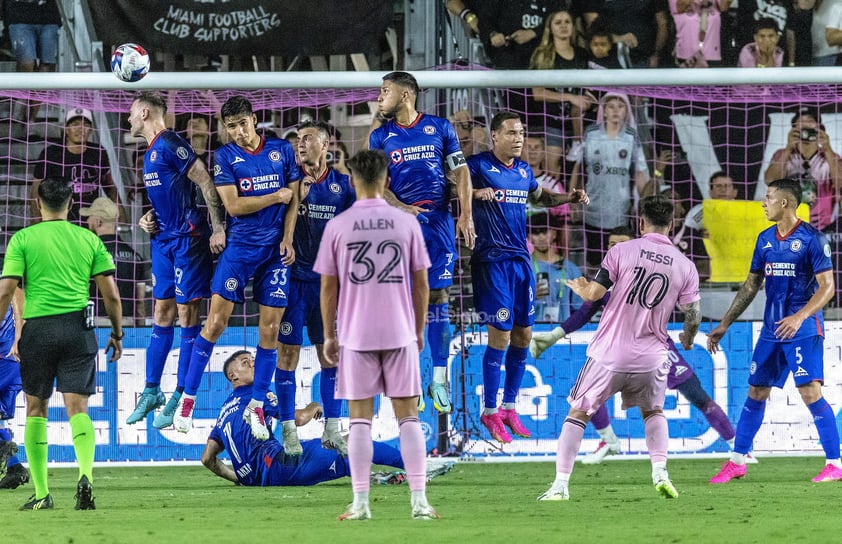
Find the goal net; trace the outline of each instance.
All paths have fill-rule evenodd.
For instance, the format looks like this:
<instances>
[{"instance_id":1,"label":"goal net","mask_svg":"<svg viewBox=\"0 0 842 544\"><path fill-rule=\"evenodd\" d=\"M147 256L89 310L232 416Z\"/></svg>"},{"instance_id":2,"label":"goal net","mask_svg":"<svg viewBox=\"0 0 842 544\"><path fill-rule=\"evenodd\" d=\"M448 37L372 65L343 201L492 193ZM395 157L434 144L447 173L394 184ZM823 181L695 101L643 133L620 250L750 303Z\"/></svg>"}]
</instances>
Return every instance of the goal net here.
<instances>
[{"instance_id":1,"label":"goal net","mask_svg":"<svg viewBox=\"0 0 842 544\"><path fill-rule=\"evenodd\" d=\"M571 86L587 75L577 74L570 81L558 75L517 86L477 83L453 86L467 67L439 66L434 84L425 83L426 72L416 73L423 88L418 110L451 119L466 155L490 149L490 118L505 108L521 115L527 134L523 155L545 187L567 192L575 176L588 189L592 178L609 170L620 177L615 194L600 192L593 212L569 206L551 210L529 209L530 244L553 261L541 264L534 260L538 283L535 330L548 330L568 318L581 302L566 291L563 280L595 270L587 254L605 251L600 235L618 225L611 203L628 194L619 222L635 228L636 175L676 201L674 241L696 264L703 279L702 302L706 320L693 351L682 352L705 391L734 426L745 398L752 350L763 317L761 299L729 331L723 352L713 357L704 350L704 334L723 314L747 272L756 233L766 225L760 204L777 151L790 146L785 175L799 179L805 192L801 216L827 234L838 272L842 226L838 219L837 152L842 151L842 117L837 111L839 86L826 84L734 85L713 73L709 85L607 86L603 73L584 89ZM33 180L59 172L73 183L78 206L99 195L117 201L116 233L130 250L117 254L126 320L125 354L116 366L99 359L98 392L91 401L100 461L197 460L229 388L220 364L233 350L257 346L257 309L247 290L247 304L238 306L203 379L193 430L186 435L153 429L150 421L131 426L124 424L143 386L152 310L148 236L135 225L148 206L140 174L146 142L130 137L126 117L136 87L111 85L112 89L37 88L38 81L29 89L0 92L0 160L5 166L5 182L0 185L2 245L37 216L32 195ZM493 440L479 422L482 406L482 359L488 337L474 310L467 249L461 249L451 294L452 345L449 371L454 412L440 418L429 401L422 417L430 452L496 457L552 455L568 406L566 397L583 362L597 322L590 322L527 364L516 410L533 437L502 445ZM325 119L338 129L328 155L336 168L365 145L380 76L370 73L362 85L358 74L321 74L311 88L300 81L286 89L282 80L261 90L239 74L202 74L194 88L166 91L174 129L184 135L208 166L224 138L216 118L221 103L236 93L252 100L262 131L290 138L300 121ZM810 416L791 381L775 392L754 448L761 453L821 453ZM711 454L727 451L722 428L709 417L712 410L670 388L666 401L672 453ZM602 118L599 103L617 92L628 97L628 127L634 143L630 160L616 147L617 157L595 156L585 137ZM826 312L825 396L834 408L842 407L842 344L836 308L842 301L837 277L837 295ZM621 411L619 399L611 399L607 406L624 453L640 454L646 451L643 423L637 411ZM319 400L319 362L306 337L297 373L297 405ZM388 402L377 402L374 438L396 443L398 430ZM54 461L74 459L68 423L52 417L57 445L50 453ZM172 350L161 388L169 395L174 388L178 349ZM562 101L538 100L542 89L573 95ZM420 360L424 385L433 375L427 349ZM302 438L319 438L322 424L315 422L301 429ZM23 436L23 398L12 426L19 438ZM596 448L599 437L589 426L582 451ZM723 190L717 177L727 176L733 185ZM676 338L681 326L678 314L670 332ZM480 82L487 72L469 71ZM153 73L143 83L159 81ZM583 96L586 108L575 107Z\"/></svg>"}]
</instances>

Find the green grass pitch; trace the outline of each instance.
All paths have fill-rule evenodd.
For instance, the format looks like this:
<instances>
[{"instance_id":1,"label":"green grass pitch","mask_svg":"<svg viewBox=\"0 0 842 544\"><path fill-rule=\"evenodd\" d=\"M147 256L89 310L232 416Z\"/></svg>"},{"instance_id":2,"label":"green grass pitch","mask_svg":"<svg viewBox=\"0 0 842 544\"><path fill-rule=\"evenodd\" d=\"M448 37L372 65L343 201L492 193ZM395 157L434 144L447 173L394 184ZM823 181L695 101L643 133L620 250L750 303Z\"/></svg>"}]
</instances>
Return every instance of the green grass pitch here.
<instances>
[{"instance_id":1,"label":"green grass pitch","mask_svg":"<svg viewBox=\"0 0 842 544\"><path fill-rule=\"evenodd\" d=\"M596 467L577 465L572 476L569 502L537 502L535 498L549 486L555 471L553 463L459 463L452 471L428 484L428 496L443 518L437 521L411 521L407 486L378 486L371 489L372 521L341 523L335 520L352 498L349 479L303 488L248 488L232 486L200 467L96 468L94 485L97 511L73 511L76 473L73 469L50 469L50 484L56 507L55 511L17 512L32 492L31 483L17 490L0 492L0 528L3 542L19 543L190 543L326 543L387 542L391 544L437 542L535 544L547 542L596 543L718 543L837 542L842 528L837 508L842 498L842 483L814 484L809 480L823 468L822 458L762 458L759 465L749 465L747 479L716 486L706 483L721 465L721 460L670 460L668 470L681 496L676 500L659 499L653 488L648 461L612 461Z\"/></svg>"}]
</instances>

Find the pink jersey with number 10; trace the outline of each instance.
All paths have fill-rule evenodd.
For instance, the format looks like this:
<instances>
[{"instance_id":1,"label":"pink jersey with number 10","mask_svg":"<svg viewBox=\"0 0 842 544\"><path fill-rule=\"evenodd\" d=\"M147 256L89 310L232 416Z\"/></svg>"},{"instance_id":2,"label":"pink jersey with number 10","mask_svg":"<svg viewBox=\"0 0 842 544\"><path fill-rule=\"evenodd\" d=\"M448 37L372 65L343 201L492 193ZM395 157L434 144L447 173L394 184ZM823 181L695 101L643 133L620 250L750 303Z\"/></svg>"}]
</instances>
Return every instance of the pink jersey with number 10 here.
<instances>
[{"instance_id":1,"label":"pink jersey with number 10","mask_svg":"<svg viewBox=\"0 0 842 544\"><path fill-rule=\"evenodd\" d=\"M390 205L384 199L365 199L356 201L350 208L331 219L326 226L314 267L318 273L337 277L339 282L337 317L337 335L340 346L355 351L370 351L403 348L416 339L411 287L412 272L429 269L430 261L418 221L415 217Z\"/></svg>"},{"instance_id":2,"label":"pink jersey with number 10","mask_svg":"<svg viewBox=\"0 0 842 544\"><path fill-rule=\"evenodd\" d=\"M606 255L596 280L605 285L603 274L607 273L613 285L612 294L601 317L596 334L587 351L588 356L612 371L636 373L652 371L667 358L667 323L677 304L688 304L699 300L699 280L695 266L673 245L668 237L655 233L649 233L640 238L615 245Z\"/></svg>"}]
</instances>

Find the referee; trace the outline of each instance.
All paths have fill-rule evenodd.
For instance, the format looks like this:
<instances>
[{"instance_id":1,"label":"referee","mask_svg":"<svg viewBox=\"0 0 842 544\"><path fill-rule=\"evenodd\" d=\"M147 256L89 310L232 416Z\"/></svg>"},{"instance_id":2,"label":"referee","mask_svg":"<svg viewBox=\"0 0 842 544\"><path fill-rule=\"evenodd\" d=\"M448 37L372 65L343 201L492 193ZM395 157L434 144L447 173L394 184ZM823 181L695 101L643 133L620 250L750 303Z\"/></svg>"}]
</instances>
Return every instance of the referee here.
<instances>
[{"instance_id":1,"label":"referee","mask_svg":"<svg viewBox=\"0 0 842 544\"><path fill-rule=\"evenodd\" d=\"M24 290L24 323L19 344L21 378L27 406L24 442L36 493L19 510L53 509L53 502L47 483L47 426L48 402L53 392L53 383L63 395L79 469L75 509L92 511L95 507L91 484L95 445L95 431L88 414L88 397L95 393L95 375L98 347L93 328L93 315L88 315L88 285L92 276L102 296L112 327L106 350L113 349L110 361L116 361L122 354L121 302L114 277L115 265L102 242L94 233L67 222L71 191L70 184L63 178L46 178L38 188L37 201L43 221L19 231L9 240L0 281L0 315L4 314L17 287L21 284Z\"/></svg>"}]
</instances>

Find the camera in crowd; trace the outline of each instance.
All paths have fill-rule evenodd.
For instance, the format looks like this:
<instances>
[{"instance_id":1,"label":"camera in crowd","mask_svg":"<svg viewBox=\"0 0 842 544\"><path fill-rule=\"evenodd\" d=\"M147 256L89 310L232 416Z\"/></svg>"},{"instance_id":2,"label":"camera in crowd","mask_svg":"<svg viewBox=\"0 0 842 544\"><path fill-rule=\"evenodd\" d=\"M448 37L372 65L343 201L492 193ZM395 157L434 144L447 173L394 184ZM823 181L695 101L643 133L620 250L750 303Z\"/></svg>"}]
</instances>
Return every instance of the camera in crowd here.
<instances>
[{"instance_id":1,"label":"camera in crowd","mask_svg":"<svg viewBox=\"0 0 842 544\"><path fill-rule=\"evenodd\" d=\"M813 142L817 140L818 130L813 128L802 128L800 131L800 140L806 142Z\"/></svg>"}]
</instances>

